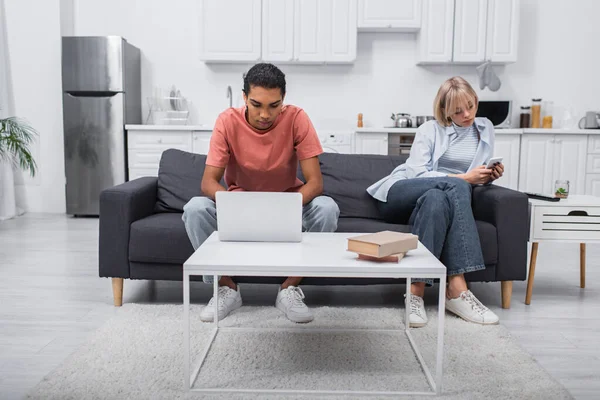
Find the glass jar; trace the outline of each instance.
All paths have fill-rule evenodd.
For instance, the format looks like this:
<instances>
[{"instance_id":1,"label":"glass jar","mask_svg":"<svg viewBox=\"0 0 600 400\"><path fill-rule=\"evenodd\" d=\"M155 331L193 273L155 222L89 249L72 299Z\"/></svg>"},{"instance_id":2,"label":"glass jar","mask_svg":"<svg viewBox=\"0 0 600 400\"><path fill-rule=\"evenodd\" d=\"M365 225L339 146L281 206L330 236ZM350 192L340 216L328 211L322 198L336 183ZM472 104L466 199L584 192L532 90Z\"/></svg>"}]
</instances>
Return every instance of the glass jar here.
<instances>
[{"instance_id":1,"label":"glass jar","mask_svg":"<svg viewBox=\"0 0 600 400\"><path fill-rule=\"evenodd\" d=\"M522 128L529 128L531 124L531 110L530 112L531 107L527 106L521 106L520 121L519 127Z\"/></svg>"},{"instance_id":2,"label":"glass jar","mask_svg":"<svg viewBox=\"0 0 600 400\"><path fill-rule=\"evenodd\" d=\"M546 101L543 103L542 110L542 128L552 128L553 124L553 102L551 101Z\"/></svg>"},{"instance_id":3,"label":"glass jar","mask_svg":"<svg viewBox=\"0 0 600 400\"><path fill-rule=\"evenodd\" d=\"M541 99L532 99L531 112L531 128L540 128L541 106Z\"/></svg>"},{"instance_id":4,"label":"glass jar","mask_svg":"<svg viewBox=\"0 0 600 400\"><path fill-rule=\"evenodd\" d=\"M569 187L570 183L569 180L556 180L555 183L555 197L563 198L567 198L569 193Z\"/></svg>"}]
</instances>

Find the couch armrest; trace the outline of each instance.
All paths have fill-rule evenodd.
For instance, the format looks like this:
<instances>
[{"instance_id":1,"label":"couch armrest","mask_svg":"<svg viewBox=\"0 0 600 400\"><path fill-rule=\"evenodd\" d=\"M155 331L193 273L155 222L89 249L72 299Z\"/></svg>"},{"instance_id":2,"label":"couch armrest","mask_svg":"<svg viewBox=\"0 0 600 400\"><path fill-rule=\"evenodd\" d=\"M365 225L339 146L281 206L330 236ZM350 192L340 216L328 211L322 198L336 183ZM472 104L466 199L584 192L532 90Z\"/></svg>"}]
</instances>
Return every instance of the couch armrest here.
<instances>
[{"instance_id":1,"label":"couch armrest","mask_svg":"<svg viewBox=\"0 0 600 400\"><path fill-rule=\"evenodd\" d=\"M496 281L513 280L525 280L527 267L527 244L529 233L528 196L523 193L496 185L487 186L477 186L473 188L472 197L472 206L475 219L490 223L496 227L498 243L498 261L496 267Z\"/></svg>"},{"instance_id":2,"label":"couch armrest","mask_svg":"<svg viewBox=\"0 0 600 400\"><path fill-rule=\"evenodd\" d=\"M133 222L153 214L157 198L157 177L143 177L103 190L100 195L99 228L99 277L129 278L129 261L128 254L130 234L130 227Z\"/></svg>"}]
</instances>

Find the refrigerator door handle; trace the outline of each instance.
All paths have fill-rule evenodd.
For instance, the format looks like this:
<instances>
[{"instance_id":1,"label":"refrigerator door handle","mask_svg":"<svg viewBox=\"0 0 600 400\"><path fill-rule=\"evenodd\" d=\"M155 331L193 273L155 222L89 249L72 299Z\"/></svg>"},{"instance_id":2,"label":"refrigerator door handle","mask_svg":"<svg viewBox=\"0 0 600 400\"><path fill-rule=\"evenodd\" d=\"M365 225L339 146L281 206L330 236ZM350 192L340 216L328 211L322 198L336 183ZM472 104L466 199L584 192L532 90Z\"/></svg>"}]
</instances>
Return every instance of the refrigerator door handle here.
<instances>
[{"instance_id":1,"label":"refrigerator door handle","mask_svg":"<svg viewBox=\"0 0 600 400\"><path fill-rule=\"evenodd\" d=\"M67 91L66 94L72 97L113 97L122 92L114 91Z\"/></svg>"}]
</instances>

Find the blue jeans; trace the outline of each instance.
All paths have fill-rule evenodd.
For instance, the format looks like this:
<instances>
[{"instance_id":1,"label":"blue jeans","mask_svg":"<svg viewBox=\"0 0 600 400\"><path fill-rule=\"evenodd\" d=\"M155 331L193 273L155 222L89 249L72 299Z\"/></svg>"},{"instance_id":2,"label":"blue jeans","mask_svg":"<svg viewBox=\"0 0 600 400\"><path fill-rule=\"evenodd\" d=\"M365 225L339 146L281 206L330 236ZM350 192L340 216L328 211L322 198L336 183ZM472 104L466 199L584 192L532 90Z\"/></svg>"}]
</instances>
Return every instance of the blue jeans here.
<instances>
[{"instance_id":1,"label":"blue jeans","mask_svg":"<svg viewBox=\"0 0 600 400\"><path fill-rule=\"evenodd\" d=\"M401 180L392 185L387 196L387 202L378 202L378 207L385 221L391 223L412 225L412 233L419 236L419 241L437 258L446 266L448 275L455 275L485 269L479 237L471 207L471 186L464 179L449 177L436 177L432 178L418 178ZM424 281L430 286L434 281L430 279L414 279L415 282Z\"/></svg>"},{"instance_id":2,"label":"blue jeans","mask_svg":"<svg viewBox=\"0 0 600 400\"><path fill-rule=\"evenodd\" d=\"M206 197L193 197L188 203L184 205L182 220L184 221L186 232L195 251L217 228L217 222L216 205L214 201ZM319 196L303 207L303 213L302 220L303 230L310 232L335 232L337 228L338 219L340 211L338 205L329 197L323 196ZM204 275L202 280L206 283L213 283L213 275Z\"/></svg>"}]
</instances>

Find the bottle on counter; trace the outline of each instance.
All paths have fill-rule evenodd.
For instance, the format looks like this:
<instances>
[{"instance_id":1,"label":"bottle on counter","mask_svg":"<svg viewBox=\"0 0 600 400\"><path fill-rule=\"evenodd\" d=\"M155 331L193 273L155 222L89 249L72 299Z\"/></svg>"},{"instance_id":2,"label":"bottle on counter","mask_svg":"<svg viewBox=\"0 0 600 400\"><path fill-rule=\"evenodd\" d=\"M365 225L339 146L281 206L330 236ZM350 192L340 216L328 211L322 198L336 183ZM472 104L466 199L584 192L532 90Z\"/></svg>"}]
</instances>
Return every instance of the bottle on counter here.
<instances>
[{"instance_id":1,"label":"bottle on counter","mask_svg":"<svg viewBox=\"0 0 600 400\"><path fill-rule=\"evenodd\" d=\"M363 115L364 114L360 113L358 115L357 127L362 128L363 126Z\"/></svg>"},{"instance_id":2,"label":"bottle on counter","mask_svg":"<svg viewBox=\"0 0 600 400\"><path fill-rule=\"evenodd\" d=\"M540 128L541 106L541 99L532 99L531 112L531 128Z\"/></svg>"},{"instance_id":3,"label":"bottle on counter","mask_svg":"<svg viewBox=\"0 0 600 400\"><path fill-rule=\"evenodd\" d=\"M543 103L542 112L542 128L552 128L553 122L553 102L551 101L546 101Z\"/></svg>"},{"instance_id":4,"label":"bottle on counter","mask_svg":"<svg viewBox=\"0 0 600 400\"><path fill-rule=\"evenodd\" d=\"M520 121L519 127L522 128L529 128L531 125L531 107L529 106L521 106Z\"/></svg>"}]
</instances>

